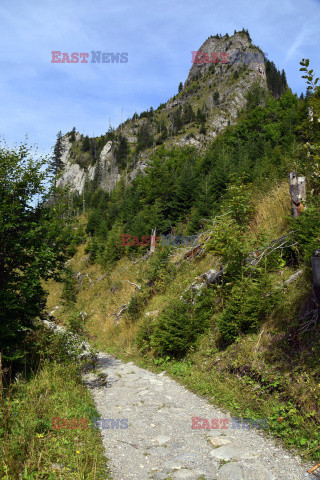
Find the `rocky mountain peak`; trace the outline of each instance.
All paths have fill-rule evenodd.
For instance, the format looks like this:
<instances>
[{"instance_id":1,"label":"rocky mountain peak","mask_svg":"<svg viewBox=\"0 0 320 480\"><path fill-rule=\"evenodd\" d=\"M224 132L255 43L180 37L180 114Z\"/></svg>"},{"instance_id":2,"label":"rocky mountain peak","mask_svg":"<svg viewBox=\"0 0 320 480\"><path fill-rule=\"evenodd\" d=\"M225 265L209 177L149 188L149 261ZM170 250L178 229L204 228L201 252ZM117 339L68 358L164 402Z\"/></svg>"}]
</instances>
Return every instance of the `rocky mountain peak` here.
<instances>
[{"instance_id":1,"label":"rocky mountain peak","mask_svg":"<svg viewBox=\"0 0 320 480\"><path fill-rule=\"evenodd\" d=\"M74 191L82 192L87 182L94 182L95 186L111 191L124 174L128 182L146 168L152 155L160 145L170 148L174 146L192 146L203 151L217 135L230 125L236 123L239 113L246 107L249 90L255 89L257 99L261 92L267 92L267 79L265 57L259 47L253 45L247 31L243 30L232 35L218 35L209 37L198 50L190 52L192 63L187 79L178 93L156 109L151 108L128 119L115 130L95 138L83 137L78 134L72 145L67 138L63 158L64 168L59 182L62 186L69 184Z\"/></svg>"}]
</instances>

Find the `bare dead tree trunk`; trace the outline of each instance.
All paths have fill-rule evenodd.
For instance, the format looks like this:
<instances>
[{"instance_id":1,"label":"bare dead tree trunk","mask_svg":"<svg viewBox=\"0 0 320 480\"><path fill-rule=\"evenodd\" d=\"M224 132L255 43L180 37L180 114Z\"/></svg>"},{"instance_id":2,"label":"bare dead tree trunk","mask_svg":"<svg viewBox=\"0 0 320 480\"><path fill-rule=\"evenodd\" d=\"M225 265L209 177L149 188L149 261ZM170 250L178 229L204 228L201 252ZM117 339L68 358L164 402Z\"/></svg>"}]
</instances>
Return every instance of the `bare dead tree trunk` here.
<instances>
[{"instance_id":1,"label":"bare dead tree trunk","mask_svg":"<svg viewBox=\"0 0 320 480\"><path fill-rule=\"evenodd\" d=\"M306 198L306 181L305 177L298 177L296 171L292 171L289 176L290 180L290 191L292 206L292 217L297 218L299 214L303 209L303 203Z\"/></svg>"},{"instance_id":2,"label":"bare dead tree trunk","mask_svg":"<svg viewBox=\"0 0 320 480\"><path fill-rule=\"evenodd\" d=\"M150 254L154 253L155 252L156 238L156 227L151 234L151 239L150 250Z\"/></svg>"}]
</instances>

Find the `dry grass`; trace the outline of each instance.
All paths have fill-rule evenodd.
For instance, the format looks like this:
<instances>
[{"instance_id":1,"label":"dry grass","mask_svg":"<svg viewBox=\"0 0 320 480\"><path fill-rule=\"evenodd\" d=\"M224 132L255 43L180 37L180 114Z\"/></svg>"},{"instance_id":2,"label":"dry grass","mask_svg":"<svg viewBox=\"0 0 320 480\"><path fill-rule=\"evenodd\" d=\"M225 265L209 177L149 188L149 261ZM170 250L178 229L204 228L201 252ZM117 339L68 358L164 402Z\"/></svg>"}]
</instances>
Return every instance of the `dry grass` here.
<instances>
[{"instance_id":1,"label":"dry grass","mask_svg":"<svg viewBox=\"0 0 320 480\"><path fill-rule=\"evenodd\" d=\"M288 182L286 181L274 187L266 197L263 191L255 197L254 207L256 211L255 216L250 226L250 230L252 234L265 233L269 235L273 238L279 237L285 233L288 224L287 219L291 212L291 203L289 191Z\"/></svg>"},{"instance_id":2,"label":"dry grass","mask_svg":"<svg viewBox=\"0 0 320 480\"><path fill-rule=\"evenodd\" d=\"M95 340L97 346L102 349L115 349L119 351L126 351L130 355L133 350L133 345L140 319L144 317L147 312L154 311L161 312L164 307L174 299L179 297L195 280L200 281L200 275L216 265L216 259L208 254L201 259L185 262L181 265L173 281L168 282L160 293L152 296L139 317L134 323L126 321L125 317L121 317L119 322L115 322L114 314L120 306L128 303L135 292L135 287L126 281L138 284L146 266L146 259L136 264L127 258L121 259L112 270L106 271L100 265L90 264L83 245L80 245L74 257L68 262L73 271L88 275L93 284L91 285L88 277L84 277L83 281L78 290L76 303L69 307L64 306L61 296L62 292L62 285L51 280L46 283L46 288L49 293L47 301L47 312L54 311L53 316L64 324L68 324L68 318L75 312L85 311L87 315L87 329Z\"/></svg>"},{"instance_id":3,"label":"dry grass","mask_svg":"<svg viewBox=\"0 0 320 480\"><path fill-rule=\"evenodd\" d=\"M128 303L135 291L135 287L128 282L139 284L147 264L146 260L135 263L127 258L123 258L109 271L96 264L91 264L88 257L85 253L85 246L81 245L69 263L72 270L89 276L84 278L78 290L76 304L69 308L64 307L61 297L62 285L51 281L47 283L47 288L50 292L47 303L47 308L50 313L57 306L54 317L66 324L69 316L76 312L85 311L87 315L87 327L90 333L95 339L99 348L131 352L139 323L148 312L161 312L163 308L177 298L195 281L200 281L200 275L209 269L217 266L218 260L214 257L207 253L203 258L181 263L173 281L169 280L160 293L153 295L149 300L142 311L139 318L133 322L127 321L124 316L116 323L114 314L120 306ZM277 186L265 197L262 192L255 197L255 216L247 232L255 236L262 233L272 238L276 238L282 235L287 227L286 217L290 215L290 199L287 181ZM174 263L185 249L181 248L175 250L171 259Z\"/></svg>"}]
</instances>

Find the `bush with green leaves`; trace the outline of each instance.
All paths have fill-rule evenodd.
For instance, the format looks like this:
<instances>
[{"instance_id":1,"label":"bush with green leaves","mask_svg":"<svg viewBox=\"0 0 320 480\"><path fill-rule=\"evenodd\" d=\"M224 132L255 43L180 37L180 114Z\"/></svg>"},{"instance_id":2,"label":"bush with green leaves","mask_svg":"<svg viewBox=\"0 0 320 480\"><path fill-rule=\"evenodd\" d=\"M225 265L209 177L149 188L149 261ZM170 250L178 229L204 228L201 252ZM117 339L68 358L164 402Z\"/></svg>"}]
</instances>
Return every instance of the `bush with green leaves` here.
<instances>
[{"instance_id":1,"label":"bush with green leaves","mask_svg":"<svg viewBox=\"0 0 320 480\"><path fill-rule=\"evenodd\" d=\"M310 260L315 250L320 248L320 201L316 196L309 200L308 207L300 214L298 218L292 219L290 220L292 231L291 236L294 247L292 247L294 253L297 253L300 258L306 265L310 266Z\"/></svg>"},{"instance_id":2,"label":"bush with green leaves","mask_svg":"<svg viewBox=\"0 0 320 480\"><path fill-rule=\"evenodd\" d=\"M68 319L68 327L71 332L78 335L84 335L85 331L85 328L86 316L85 312L76 312L78 313L73 313Z\"/></svg>"},{"instance_id":3,"label":"bush with green leaves","mask_svg":"<svg viewBox=\"0 0 320 480\"><path fill-rule=\"evenodd\" d=\"M64 273L63 280L63 286L61 298L66 306L70 306L76 302L77 288L77 283L75 278L74 273L70 268L66 268Z\"/></svg>"},{"instance_id":4,"label":"bush with green leaves","mask_svg":"<svg viewBox=\"0 0 320 480\"><path fill-rule=\"evenodd\" d=\"M51 278L59 279L64 269L70 237L65 228L71 220L67 197L62 190L47 192L51 173L45 169L48 159L39 157L35 158L31 148L24 144L14 149L9 148L4 144L0 144L0 351L4 359L13 360L23 356L21 345L28 329L32 328L34 319L40 314L45 304L46 295L41 281Z\"/></svg>"}]
</instances>

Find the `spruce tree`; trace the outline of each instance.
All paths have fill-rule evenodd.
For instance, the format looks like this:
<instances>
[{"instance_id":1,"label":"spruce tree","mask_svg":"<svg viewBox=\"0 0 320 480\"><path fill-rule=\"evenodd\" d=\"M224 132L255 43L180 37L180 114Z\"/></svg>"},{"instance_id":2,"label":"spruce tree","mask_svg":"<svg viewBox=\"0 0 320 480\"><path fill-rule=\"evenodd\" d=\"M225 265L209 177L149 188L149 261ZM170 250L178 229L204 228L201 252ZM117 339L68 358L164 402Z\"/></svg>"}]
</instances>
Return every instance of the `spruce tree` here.
<instances>
[{"instance_id":1,"label":"spruce tree","mask_svg":"<svg viewBox=\"0 0 320 480\"><path fill-rule=\"evenodd\" d=\"M117 140L117 144L114 151L116 160L119 165L120 169L122 169L126 167L126 163L127 157L130 151L128 142L125 136L121 134L119 134Z\"/></svg>"},{"instance_id":2,"label":"spruce tree","mask_svg":"<svg viewBox=\"0 0 320 480\"><path fill-rule=\"evenodd\" d=\"M181 105L180 105L173 115L173 130L176 135L182 127L182 124L183 126L181 115L182 109Z\"/></svg>"},{"instance_id":3,"label":"spruce tree","mask_svg":"<svg viewBox=\"0 0 320 480\"><path fill-rule=\"evenodd\" d=\"M91 148L91 144L90 140L88 136L86 136L83 138L82 145L82 151L85 152L89 151Z\"/></svg>"},{"instance_id":4,"label":"spruce tree","mask_svg":"<svg viewBox=\"0 0 320 480\"><path fill-rule=\"evenodd\" d=\"M183 124L187 124L192 123L195 119L195 115L193 111L192 106L187 102L184 107L182 118L182 122Z\"/></svg>"},{"instance_id":5,"label":"spruce tree","mask_svg":"<svg viewBox=\"0 0 320 480\"><path fill-rule=\"evenodd\" d=\"M57 135L57 139L54 148L53 157L52 155L51 160L49 166L49 172L55 177L59 174L62 169L63 165L63 163L61 159L63 150L62 139L62 133L60 130Z\"/></svg>"},{"instance_id":6,"label":"spruce tree","mask_svg":"<svg viewBox=\"0 0 320 480\"><path fill-rule=\"evenodd\" d=\"M76 138L76 129L74 126L69 136L70 140L72 143L75 142Z\"/></svg>"},{"instance_id":7,"label":"spruce tree","mask_svg":"<svg viewBox=\"0 0 320 480\"><path fill-rule=\"evenodd\" d=\"M217 91L215 91L213 95L213 101L215 105L218 105L219 103L219 92Z\"/></svg>"},{"instance_id":8,"label":"spruce tree","mask_svg":"<svg viewBox=\"0 0 320 480\"><path fill-rule=\"evenodd\" d=\"M145 122L140 128L137 135L137 150L138 152L142 150L151 146L152 146L153 142L153 137L152 133L151 128L148 122Z\"/></svg>"}]
</instances>

